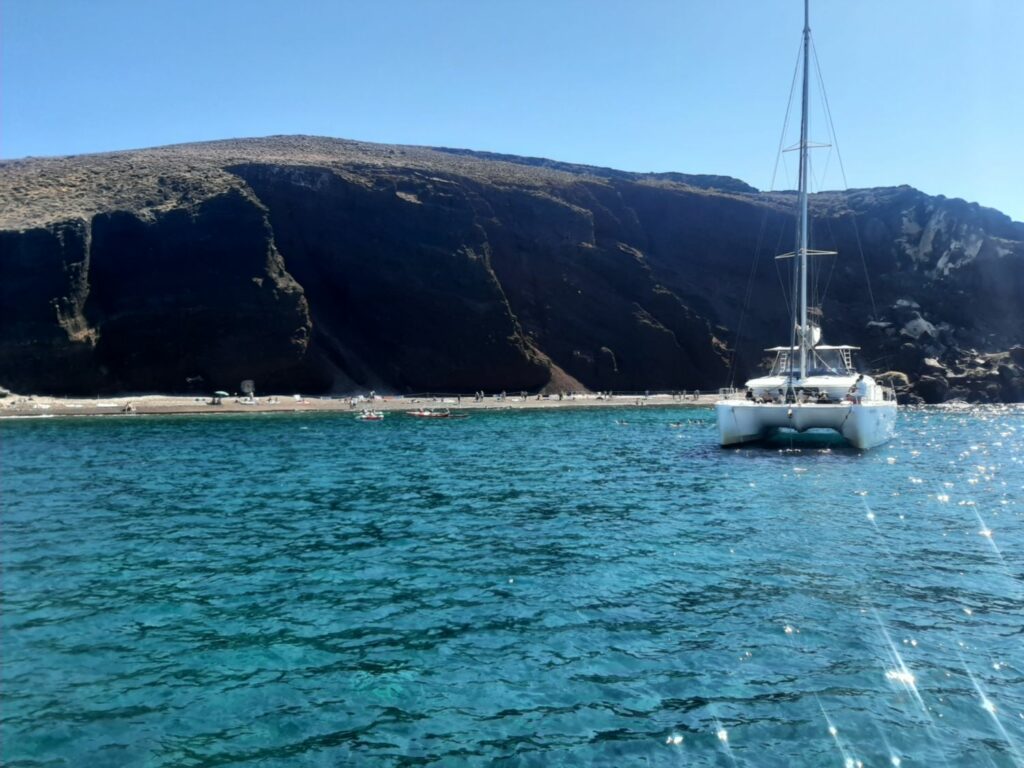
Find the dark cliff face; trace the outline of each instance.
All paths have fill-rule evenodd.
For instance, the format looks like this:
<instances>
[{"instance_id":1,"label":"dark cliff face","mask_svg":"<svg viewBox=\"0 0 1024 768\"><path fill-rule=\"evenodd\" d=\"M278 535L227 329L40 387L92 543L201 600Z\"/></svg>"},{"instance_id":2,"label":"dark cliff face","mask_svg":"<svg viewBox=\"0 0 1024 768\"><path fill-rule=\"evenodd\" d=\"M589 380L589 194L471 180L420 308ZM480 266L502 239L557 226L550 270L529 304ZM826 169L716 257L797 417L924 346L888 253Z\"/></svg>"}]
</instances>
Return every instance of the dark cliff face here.
<instances>
[{"instance_id":1,"label":"dark cliff face","mask_svg":"<svg viewBox=\"0 0 1024 768\"><path fill-rule=\"evenodd\" d=\"M296 137L279 137L0 165L0 383L19 391L85 394L114 391L237 389L239 380L253 377L261 391L458 391L587 387L596 390L711 389L741 380L759 364L762 347L788 342L787 279L773 257L793 244L792 194L761 194L730 178L625 173L529 159ZM1024 293L1024 226L977 206L899 188L814 197L816 246L842 252L817 262L816 285L828 288L823 305L825 334L830 341L862 344L866 368L906 373L905 397L1015 399L1019 369L1005 351L1024 338L1024 319L1018 309Z\"/></svg>"},{"instance_id":2,"label":"dark cliff face","mask_svg":"<svg viewBox=\"0 0 1024 768\"><path fill-rule=\"evenodd\" d=\"M304 288L313 314L315 346L330 366L334 385L347 390L360 385L403 391L469 391L507 387L538 389L548 382L549 369L527 344L490 265L489 244L466 194L458 186L436 178L425 184L396 184L391 180L351 181L317 167L248 164L231 167L268 206L275 235L293 276Z\"/></svg>"},{"instance_id":3,"label":"dark cliff face","mask_svg":"<svg viewBox=\"0 0 1024 768\"><path fill-rule=\"evenodd\" d=\"M105 391L184 390L190 377L198 388L204 382L234 382L254 376L282 387L293 378L310 382L299 368L306 355L311 324L302 290L285 272L264 212L257 203L235 190L207 199L190 210L177 208L144 219L129 211L98 212L88 222L74 221L18 232L0 232L3 333L0 344L3 384L18 391L88 394Z\"/></svg>"}]
</instances>

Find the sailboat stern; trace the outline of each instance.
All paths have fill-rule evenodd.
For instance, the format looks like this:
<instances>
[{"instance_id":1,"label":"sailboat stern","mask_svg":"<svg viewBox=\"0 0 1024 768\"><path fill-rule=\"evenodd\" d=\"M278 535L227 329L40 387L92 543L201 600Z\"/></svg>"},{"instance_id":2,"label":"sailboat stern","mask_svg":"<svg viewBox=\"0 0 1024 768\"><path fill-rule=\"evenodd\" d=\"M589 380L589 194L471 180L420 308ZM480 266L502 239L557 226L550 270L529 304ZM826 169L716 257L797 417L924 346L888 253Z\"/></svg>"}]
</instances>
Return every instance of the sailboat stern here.
<instances>
[{"instance_id":1,"label":"sailboat stern","mask_svg":"<svg viewBox=\"0 0 1024 768\"><path fill-rule=\"evenodd\" d=\"M891 439L895 430L896 406L894 400L859 404L849 403L825 404L804 403L782 404L757 403L745 400L723 400L715 405L720 443L722 447L767 439L780 430L799 432L823 429L835 431L854 447L864 450L877 446Z\"/></svg>"},{"instance_id":2,"label":"sailboat stern","mask_svg":"<svg viewBox=\"0 0 1024 768\"><path fill-rule=\"evenodd\" d=\"M774 430L761 407L742 401L726 401L717 402L715 406L717 424L719 432L719 443L723 447L766 439Z\"/></svg>"},{"instance_id":3,"label":"sailboat stern","mask_svg":"<svg viewBox=\"0 0 1024 768\"><path fill-rule=\"evenodd\" d=\"M859 449L866 450L885 443L893 437L895 429L897 406L895 401L882 401L848 406L850 411L839 431L850 444Z\"/></svg>"}]
</instances>

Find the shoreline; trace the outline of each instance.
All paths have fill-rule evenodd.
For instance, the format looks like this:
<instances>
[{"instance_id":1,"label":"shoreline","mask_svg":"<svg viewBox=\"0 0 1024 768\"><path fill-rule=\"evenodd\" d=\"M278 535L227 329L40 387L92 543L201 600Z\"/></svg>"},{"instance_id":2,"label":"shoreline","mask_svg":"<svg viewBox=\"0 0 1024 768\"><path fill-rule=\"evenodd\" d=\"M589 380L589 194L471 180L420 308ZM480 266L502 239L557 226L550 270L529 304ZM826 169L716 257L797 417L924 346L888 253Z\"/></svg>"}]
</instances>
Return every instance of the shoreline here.
<instances>
[{"instance_id":1,"label":"shoreline","mask_svg":"<svg viewBox=\"0 0 1024 768\"><path fill-rule=\"evenodd\" d=\"M305 397L278 395L259 397L252 401L231 397L213 405L210 397L154 395L122 396L99 398L69 398L12 394L0 401L0 419L156 415L191 415L257 413L349 413L355 416L365 409L391 413L400 413L424 408L468 412L476 410L534 410L538 409L667 406L688 408L710 406L720 397L716 394L688 395L653 394L648 396L602 396L591 394L567 396L560 400L556 397L509 397L487 396L481 401L471 397L432 397L378 396L372 399L364 397Z\"/></svg>"}]
</instances>

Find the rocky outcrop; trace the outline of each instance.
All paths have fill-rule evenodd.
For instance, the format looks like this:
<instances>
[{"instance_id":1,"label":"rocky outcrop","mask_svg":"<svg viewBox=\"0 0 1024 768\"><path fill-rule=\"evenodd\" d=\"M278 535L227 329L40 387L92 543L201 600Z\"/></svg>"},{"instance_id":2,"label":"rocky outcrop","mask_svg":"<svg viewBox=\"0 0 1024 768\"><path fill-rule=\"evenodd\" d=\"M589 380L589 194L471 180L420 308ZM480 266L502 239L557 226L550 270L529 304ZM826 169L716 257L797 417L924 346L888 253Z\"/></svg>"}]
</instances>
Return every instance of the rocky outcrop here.
<instances>
[{"instance_id":1,"label":"rocky outcrop","mask_svg":"<svg viewBox=\"0 0 1024 768\"><path fill-rule=\"evenodd\" d=\"M261 390L342 391L460 391L582 386L597 390L711 389L743 380L760 362L762 348L788 340L788 319L775 250L791 248L793 194L763 194L729 177L629 173L536 159L300 137L274 137L88 156L0 163L0 383L18 391L87 394L116 391L236 389L242 378L254 378ZM904 400L1020 400L1020 354L1005 351L1024 340L1024 319L1017 310L1024 295L1024 227L991 210L902 188L815 195L816 244L843 254L818 263L814 283L827 291L821 307L828 339L862 344L866 368L891 372Z\"/></svg>"}]
</instances>

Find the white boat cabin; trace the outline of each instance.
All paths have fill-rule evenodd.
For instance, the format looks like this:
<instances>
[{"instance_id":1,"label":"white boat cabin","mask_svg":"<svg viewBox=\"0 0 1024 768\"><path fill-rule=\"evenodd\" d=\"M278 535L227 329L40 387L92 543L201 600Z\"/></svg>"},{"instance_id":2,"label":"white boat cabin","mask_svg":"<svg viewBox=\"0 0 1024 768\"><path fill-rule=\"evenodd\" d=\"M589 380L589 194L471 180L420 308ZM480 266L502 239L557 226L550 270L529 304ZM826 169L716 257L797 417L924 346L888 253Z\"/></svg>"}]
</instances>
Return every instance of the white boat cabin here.
<instances>
[{"instance_id":1,"label":"white boat cabin","mask_svg":"<svg viewBox=\"0 0 1024 768\"><path fill-rule=\"evenodd\" d=\"M776 353L775 359L767 375L749 380L746 384L747 390L746 397L757 402L778 402L829 403L840 402L849 397L872 400L889 400L889 388L879 386L869 377L860 376L853 364L852 355L859 347L847 345L829 345L819 344L809 350L805 377L801 378L799 368L799 359L792 347L773 347L764 351Z\"/></svg>"}]
</instances>

